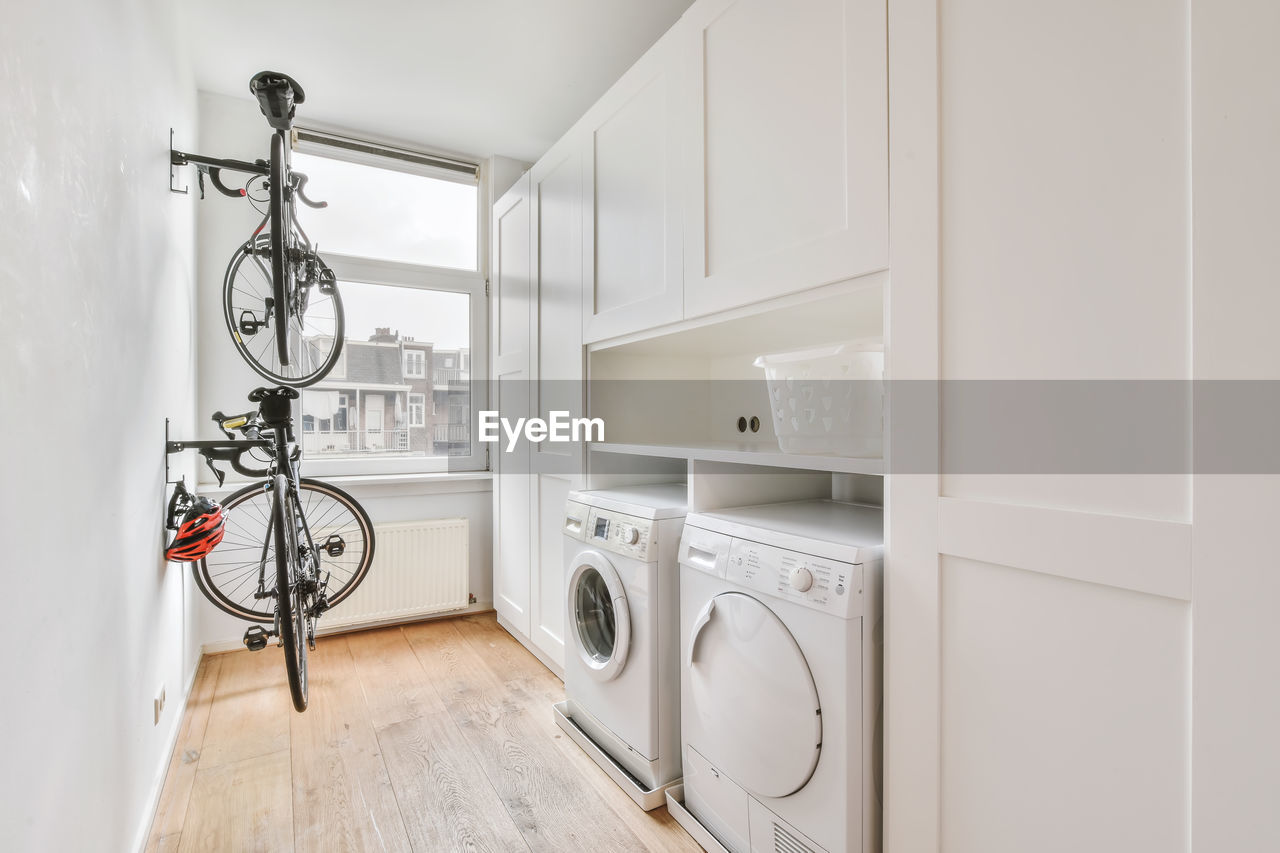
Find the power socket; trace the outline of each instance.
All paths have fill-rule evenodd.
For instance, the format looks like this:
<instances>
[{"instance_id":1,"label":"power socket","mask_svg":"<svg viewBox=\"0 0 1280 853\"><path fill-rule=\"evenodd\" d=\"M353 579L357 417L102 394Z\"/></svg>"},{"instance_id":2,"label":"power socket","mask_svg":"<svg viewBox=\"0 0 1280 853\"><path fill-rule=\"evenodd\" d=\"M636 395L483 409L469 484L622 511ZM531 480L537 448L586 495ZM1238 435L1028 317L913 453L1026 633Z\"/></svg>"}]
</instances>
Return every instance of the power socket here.
<instances>
[{"instance_id":1,"label":"power socket","mask_svg":"<svg viewBox=\"0 0 1280 853\"><path fill-rule=\"evenodd\" d=\"M165 685L161 685L154 699L154 720L153 725L158 725L165 705L166 697Z\"/></svg>"}]
</instances>

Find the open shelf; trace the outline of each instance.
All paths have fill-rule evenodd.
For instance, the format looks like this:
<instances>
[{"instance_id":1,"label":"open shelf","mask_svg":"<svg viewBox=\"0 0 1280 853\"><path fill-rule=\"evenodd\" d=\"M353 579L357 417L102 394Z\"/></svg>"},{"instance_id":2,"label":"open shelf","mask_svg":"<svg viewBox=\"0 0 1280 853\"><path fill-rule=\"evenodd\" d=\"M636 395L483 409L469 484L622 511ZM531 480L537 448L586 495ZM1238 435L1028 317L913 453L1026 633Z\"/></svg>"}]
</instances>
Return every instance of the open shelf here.
<instances>
[{"instance_id":1,"label":"open shelf","mask_svg":"<svg viewBox=\"0 0 1280 853\"><path fill-rule=\"evenodd\" d=\"M592 453L605 453L698 460L807 470L882 476L884 472L884 460L879 458L855 458L830 455L785 453L775 446L752 443L710 441L696 444L644 444L605 442L590 444Z\"/></svg>"}]
</instances>

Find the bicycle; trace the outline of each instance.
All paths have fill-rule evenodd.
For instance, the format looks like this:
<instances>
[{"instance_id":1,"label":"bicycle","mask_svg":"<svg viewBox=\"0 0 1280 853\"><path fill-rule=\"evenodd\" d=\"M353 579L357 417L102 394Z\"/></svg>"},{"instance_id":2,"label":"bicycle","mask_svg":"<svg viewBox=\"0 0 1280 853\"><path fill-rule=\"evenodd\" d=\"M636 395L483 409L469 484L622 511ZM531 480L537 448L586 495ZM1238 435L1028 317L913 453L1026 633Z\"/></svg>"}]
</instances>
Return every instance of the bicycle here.
<instances>
[{"instance_id":1,"label":"bicycle","mask_svg":"<svg viewBox=\"0 0 1280 853\"><path fill-rule=\"evenodd\" d=\"M327 207L327 202L314 201L305 194L307 175L291 170L289 138L296 106L306 100L303 90L289 75L263 71L252 78L249 85L273 131L269 160L246 161L212 158L172 150L171 161L174 165L196 164L202 194L206 173L219 193L235 198L246 198L261 212L266 203L263 219L231 257L223 281L224 320L237 350L254 371L268 380L291 387L306 387L325 377L340 356L346 325L335 275L324 262L297 220L296 201L313 208ZM243 187L230 187L222 181L223 169L251 175Z\"/></svg>"},{"instance_id":2,"label":"bicycle","mask_svg":"<svg viewBox=\"0 0 1280 853\"><path fill-rule=\"evenodd\" d=\"M227 461L236 472L261 479L238 490L223 502L224 530L222 541L205 557L191 564L199 590L221 610L246 621L272 624L270 631L258 623L245 630L244 643L252 651L262 650L273 636L283 648L293 706L300 712L307 708L307 656L314 647L316 623L324 612L348 598L365 578L374 554L375 540L371 522L362 507L341 489L322 481L299 477L300 449L294 436L291 402L300 395L294 388L256 388L248 397L259 409L230 417L219 411L212 416L228 440L169 442L169 452L196 448L221 485L226 474L214 463ZM247 465L245 456L265 466ZM267 453L267 460L253 454Z\"/></svg>"}]
</instances>

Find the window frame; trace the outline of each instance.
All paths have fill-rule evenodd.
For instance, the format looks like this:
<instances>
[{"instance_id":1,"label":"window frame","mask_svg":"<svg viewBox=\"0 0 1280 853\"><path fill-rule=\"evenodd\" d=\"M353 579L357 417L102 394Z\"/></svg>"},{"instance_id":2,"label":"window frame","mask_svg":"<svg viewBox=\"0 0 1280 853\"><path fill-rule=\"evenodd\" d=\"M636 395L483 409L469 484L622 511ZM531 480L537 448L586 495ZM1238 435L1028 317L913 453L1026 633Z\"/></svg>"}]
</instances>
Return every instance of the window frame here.
<instances>
[{"instance_id":1,"label":"window frame","mask_svg":"<svg viewBox=\"0 0 1280 853\"><path fill-rule=\"evenodd\" d=\"M404 363L402 368L404 377L411 378L426 378L426 351L423 349L405 347L403 351L404 357ZM412 361L420 365L420 372L411 372L408 363Z\"/></svg>"},{"instance_id":2,"label":"window frame","mask_svg":"<svg viewBox=\"0 0 1280 853\"><path fill-rule=\"evenodd\" d=\"M408 428L421 427L425 428L427 424L426 411L426 393L410 392L407 395L407 424ZM415 423L413 418L414 406L414 398L419 398L420 402L421 418L420 422Z\"/></svg>"},{"instance_id":3,"label":"window frame","mask_svg":"<svg viewBox=\"0 0 1280 853\"><path fill-rule=\"evenodd\" d=\"M474 180L463 174L336 147L313 141L294 141L294 150L318 156L473 185L477 195L477 255L475 271L354 256L325 251L321 255L340 283L344 281L422 290L465 294L469 296L470 419L471 453L466 456L432 456L379 458L372 456L340 458L304 457L305 473L326 477L386 474L428 474L484 471L488 469L487 446L478 440L478 412L488 407L488 337L487 256L488 230L485 226L488 217L487 176L482 164L477 163ZM301 423L302 398L295 402L296 416ZM368 146L404 151L375 142L365 142ZM423 379L429 374L424 352ZM424 400L424 425L427 414Z\"/></svg>"}]
</instances>

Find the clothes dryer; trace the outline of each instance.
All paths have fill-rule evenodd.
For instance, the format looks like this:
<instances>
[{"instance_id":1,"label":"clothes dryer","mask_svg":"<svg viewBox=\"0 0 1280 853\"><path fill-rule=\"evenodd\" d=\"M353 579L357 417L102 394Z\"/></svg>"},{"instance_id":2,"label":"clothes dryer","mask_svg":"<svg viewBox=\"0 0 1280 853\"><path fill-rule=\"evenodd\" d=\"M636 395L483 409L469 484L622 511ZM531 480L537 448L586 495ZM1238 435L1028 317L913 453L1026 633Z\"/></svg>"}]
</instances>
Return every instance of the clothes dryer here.
<instances>
[{"instance_id":1,"label":"clothes dryer","mask_svg":"<svg viewBox=\"0 0 1280 853\"><path fill-rule=\"evenodd\" d=\"M874 507L828 501L802 501L688 515L680 545L681 582L682 734L685 808L732 853L787 850L796 853L879 852L880 798L881 597L883 554L882 510Z\"/></svg>"}]
</instances>

